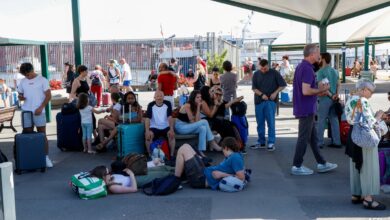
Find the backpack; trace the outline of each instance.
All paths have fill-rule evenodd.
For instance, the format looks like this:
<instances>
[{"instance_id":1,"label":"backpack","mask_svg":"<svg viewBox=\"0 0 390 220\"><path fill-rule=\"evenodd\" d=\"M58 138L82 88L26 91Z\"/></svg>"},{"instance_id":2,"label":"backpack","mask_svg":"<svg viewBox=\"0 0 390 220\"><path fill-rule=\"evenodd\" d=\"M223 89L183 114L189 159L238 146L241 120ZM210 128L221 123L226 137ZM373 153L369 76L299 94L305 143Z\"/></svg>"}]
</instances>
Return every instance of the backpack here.
<instances>
[{"instance_id":1,"label":"backpack","mask_svg":"<svg viewBox=\"0 0 390 220\"><path fill-rule=\"evenodd\" d=\"M96 177L91 177L89 172L81 172L80 173L73 175L71 179L71 186L73 191L82 199L88 200L89 199L94 199L107 196L107 189L104 181L103 180Z\"/></svg>"},{"instance_id":2,"label":"backpack","mask_svg":"<svg viewBox=\"0 0 390 220\"><path fill-rule=\"evenodd\" d=\"M134 153L130 153L122 159L122 162L127 165L125 166L128 168L135 174L133 175L147 175L147 159L145 155L141 154Z\"/></svg>"},{"instance_id":3,"label":"backpack","mask_svg":"<svg viewBox=\"0 0 390 220\"><path fill-rule=\"evenodd\" d=\"M238 116L233 114L231 117L231 122L234 123L234 124L239 132L241 139L242 142L244 146L246 145L248 138L248 123L247 119L245 115L243 116Z\"/></svg>"},{"instance_id":4,"label":"backpack","mask_svg":"<svg viewBox=\"0 0 390 220\"><path fill-rule=\"evenodd\" d=\"M160 155L159 157L157 153L159 153L157 150L156 152L156 156L161 159L162 159L161 157L166 157L169 161L170 159L170 151L169 146L167 140L163 139L158 139L154 141L150 144L150 152L153 152L153 156L156 148L159 148L160 152L161 150Z\"/></svg>"},{"instance_id":5,"label":"backpack","mask_svg":"<svg viewBox=\"0 0 390 220\"><path fill-rule=\"evenodd\" d=\"M235 103L231 105L232 115L243 116L247 115L246 114L247 108L247 104L243 101L242 101L238 103Z\"/></svg>"},{"instance_id":6,"label":"backpack","mask_svg":"<svg viewBox=\"0 0 390 220\"><path fill-rule=\"evenodd\" d=\"M147 195L168 195L173 193L177 191L179 187L181 182L180 178L177 177L173 175L169 175L169 176L161 178L157 178L152 181L153 182L148 183L143 186L143 192Z\"/></svg>"},{"instance_id":7,"label":"backpack","mask_svg":"<svg viewBox=\"0 0 390 220\"><path fill-rule=\"evenodd\" d=\"M246 184L246 180L243 181L233 176L226 176L228 177L224 177L219 183L219 189L224 192L238 192L243 190Z\"/></svg>"},{"instance_id":8,"label":"backpack","mask_svg":"<svg viewBox=\"0 0 390 220\"><path fill-rule=\"evenodd\" d=\"M91 83L92 85L97 86L102 86L102 84L98 75L97 74L93 76L92 75L90 79L92 80Z\"/></svg>"}]
</instances>

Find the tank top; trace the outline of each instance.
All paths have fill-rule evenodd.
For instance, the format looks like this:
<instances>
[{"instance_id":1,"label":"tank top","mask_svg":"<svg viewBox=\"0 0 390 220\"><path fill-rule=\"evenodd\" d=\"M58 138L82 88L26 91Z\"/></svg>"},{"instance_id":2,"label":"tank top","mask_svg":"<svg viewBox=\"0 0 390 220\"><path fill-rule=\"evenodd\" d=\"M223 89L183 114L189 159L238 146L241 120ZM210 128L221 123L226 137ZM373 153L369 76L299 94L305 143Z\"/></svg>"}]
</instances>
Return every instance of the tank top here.
<instances>
[{"instance_id":1,"label":"tank top","mask_svg":"<svg viewBox=\"0 0 390 220\"><path fill-rule=\"evenodd\" d=\"M210 88L216 85L221 85L220 81L219 83L216 83L214 84L211 78L210 81Z\"/></svg>"},{"instance_id":2,"label":"tank top","mask_svg":"<svg viewBox=\"0 0 390 220\"><path fill-rule=\"evenodd\" d=\"M188 117L187 113L180 113L180 111L177 118L181 121L185 122L190 123L190 121Z\"/></svg>"},{"instance_id":3,"label":"tank top","mask_svg":"<svg viewBox=\"0 0 390 220\"><path fill-rule=\"evenodd\" d=\"M76 89L76 93L77 97L80 93L84 93L88 94L89 90L90 89L88 84L86 80L80 80L80 86Z\"/></svg>"},{"instance_id":4,"label":"tank top","mask_svg":"<svg viewBox=\"0 0 390 220\"><path fill-rule=\"evenodd\" d=\"M122 185L123 186L129 187L133 184L131 184L131 180L129 176L125 176L120 174L112 174L114 184L115 183L117 183Z\"/></svg>"}]
</instances>

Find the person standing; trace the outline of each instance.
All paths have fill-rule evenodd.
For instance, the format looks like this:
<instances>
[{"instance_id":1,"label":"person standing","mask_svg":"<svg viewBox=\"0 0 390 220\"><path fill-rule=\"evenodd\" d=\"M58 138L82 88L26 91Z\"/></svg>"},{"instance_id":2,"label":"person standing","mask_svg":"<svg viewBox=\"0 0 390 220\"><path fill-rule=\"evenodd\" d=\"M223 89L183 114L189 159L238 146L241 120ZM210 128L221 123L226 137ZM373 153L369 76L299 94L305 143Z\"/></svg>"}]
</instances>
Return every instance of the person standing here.
<instances>
[{"instance_id":1,"label":"person standing","mask_svg":"<svg viewBox=\"0 0 390 220\"><path fill-rule=\"evenodd\" d=\"M103 74L100 69L101 69L100 65L96 65L95 68L95 70L90 73L91 85L90 91L96 96L97 102L97 107L100 107L101 102L102 98L102 93L104 89L104 83L105 79Z\"/></svg>"},{"instance_id":2,"label":"person standing","mask_svg":"<svg viewBox=\"0 0 390 220\"><path fill-rule=\"evenodd\" d=\"M107 75L108 75L109 82L110 88L113 85L119 85L121 80L121 76L119 68L117 68L117 62L115 60L111 59L108 64L109 66Z\"/></svg>"},{"instance_id":3,"label":"person standing","mask_svg":"<svg viewBox=\"0 0 390 220\"><path fill-rule=\"evenodd\" d=\"M321 60L320 62L322 67L317 73L317 82L320 83L324 80L329 82L330 89L325 96L320 96L319 98L317 114L318 120L318 128L317 132L318 138L318 142L320 147L324 146L324 134L326 119L328 119L331 126L331 131L333 144L327 145L330 147L341 148L340 134L338 116L334 108L332 108L333 103L338 100L339 96L338 97L340 86L339 75L338 71L330 66L331 58L331 53L321 53Z\"/></svg>"},{"instance_id":4,"label":"person standing","mask_svg":"<svg viewBox=\"0 0 390 220\"><path fill-rule=\"evenodd\" d=\"M37 128L37 131L46 134L46 121L45 108L51 99L51 91L49 85L49 83L47 79L35 73L33 65L30 63L23 63L20 67L20 73L26 77L22 80L18 86L19 100L24 102L22 106L22 111L33 111L33 117L24 117L27 115L22 113L25 128L23 128L27 133L32 132L34 124ZM49 151L47 137L45 139L46 166L47 167L53 167L53 164L48 155Z\"/></svg>"},{"instance_id":5,"label":"person standing","mask_svg":"<svg viewBox=\"0 0 390 220\"><path fill-rule=\"evenodd\" d=\"M252 146L252 149L257 149L265 146L266 139L265 138L265 122L267 122L268 130L268 145L267 147L268 151L275 151L275 146L274 146L276 137L275 132L275 122L276 104L278 97L279 92L283 90L287 85L285 81L279 72L273 69L270 69L268 62L265 58L260 61L260 69L253 74L252 83L252 89L254 93L255 111L257 125L258 139L258 144Z\"/></svg>"},{"instance_id":6,"label":"person standing","mask_svg":"<svg viewBox=\"0 0 390 220\"><path fill-rule=\"evenodd\" d=\"M386 63L386 59L385 54L383 54L380 59L381 66L381 70L384 70Z\"/></svg>"},{"instance_id":7,"label":"person standing","mask_svg":"<svg viewBox=\"0 0 390 220\"><path fill-rule=\"evenodd\" d=\"M282 63L280 65L280 73L283 78L287 78L285 77L290 74L290 70L289 57L286 55L285 54L282 58Z\"/></svg>"},{"instance_id":8,"label":"person standing","mask_svg":"<svg viewBox=\"0 0 390 220\"><path fill-rule=\"evenodd\" d=\"M228 102L229 102L233 99L236 99L237 97L236 91L237 87L237 74L233 73L232 70L233 69L232 64L230 61L227 60L223 62L223 68L225 72L224 73L220 78L221 88L222 86L224 96L223 97L223 101Z\"/></svg>"},{"instance_id":9,"label":"person standing","mask_svg":"<svg viewBox=\"0 0 390 220\"><path fill-rule=\"evenodd\" d=\"M122 59L120 59L121 70L123 82L123 86L126 92L131 91L133 91L131 86L132 80L131 70L129 65L123 57Z\"/></svg>"},{"instance_id":10,"label":"person standing","mask_svg":"<svg viewBox=\"0 0 390 220\"><path fill-rule=\"evenodd\" d=\"M309 142L317 163L317 172L327 172L336 168L337 168L337 164L326 162L320 152L317 140L317 135L315 117L316 110L317 96L327 92L329 88L329 84L320 84L319 88L317 87L313 65L314 63L319 61L320 55L318 46L315 44L307 44L304 48L303 54L304 58L301 63L297 66L293 82L293 114L299 119L298 136L293 163L291 170L291 174L296 175L309 175L313 174L313 170L303 166L303 158L306 151L307 143Z\"/></svg>"},{"instance_id":11,"label":"person standing","mask_svg":"<svg viewBox=\"0 0 390 220\"><path fill-rule=\"evenodd\" d=\"M159 66L159 74L157 79L158 83L158 90L162 91L164 95L164 100L168 100L171 104L171 108L174 109L174 92L177 88L177 75L173 72L168 69L168 65L165 63L161 63Z\"/></svg>"}]
</instances>

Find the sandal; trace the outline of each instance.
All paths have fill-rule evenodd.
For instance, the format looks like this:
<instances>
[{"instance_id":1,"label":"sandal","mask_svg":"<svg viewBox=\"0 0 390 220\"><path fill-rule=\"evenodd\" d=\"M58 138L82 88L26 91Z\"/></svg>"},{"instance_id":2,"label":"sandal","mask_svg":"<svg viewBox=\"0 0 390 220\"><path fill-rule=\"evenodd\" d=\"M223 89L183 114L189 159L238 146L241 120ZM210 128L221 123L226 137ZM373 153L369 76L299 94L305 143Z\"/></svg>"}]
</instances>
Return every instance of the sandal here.
<instances>
[{"instance_id":1,"label":"sandal","mask_svg":"<svg viewBox=\"0 0 390 220\"><path fill-rule=\"evenodd\" d=\"M361 204L363 202L363 198L359 195L352 195L352 199L351 200L352 204Z\"/></svg>"},{"instance_id":2,"label":"sandal","mask_svg":"<svg viewBox=\"0 0 390 220\"><path fill-rule=\"evenodd\" d=\"M87 153L90 154L96 154L96 151L90 150L89 149Z\"/></svg>"},{"instance_id":3,"label":"sandal","mask_svg":"<svg viewBox=\"0 0 390 220\"><path fill-rule=\"evenodd\" d=\"M374 200L370 201L368 201L364 199L363 202L363 206L365 209L376 210L385 210L386 208L386 206L382 204L381 203ZM374 204L375 203L378 205L374 206Z\"/></svg>"}]
</instances>

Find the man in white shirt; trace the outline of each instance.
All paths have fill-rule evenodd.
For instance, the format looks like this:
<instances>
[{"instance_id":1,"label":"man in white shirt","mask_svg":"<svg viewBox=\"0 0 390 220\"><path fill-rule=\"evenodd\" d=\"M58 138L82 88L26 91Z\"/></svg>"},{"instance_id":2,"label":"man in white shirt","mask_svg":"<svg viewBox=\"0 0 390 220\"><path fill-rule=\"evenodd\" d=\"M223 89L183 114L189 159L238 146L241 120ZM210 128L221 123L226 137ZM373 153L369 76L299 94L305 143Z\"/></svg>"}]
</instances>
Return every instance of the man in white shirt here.
<instances>
[{"instance_id":1,"label":"man in white shirt","mask_svg":"<svg viewBox=\"0 0 390 220\"><path fill-rule=\"evenodd\" d=\"M124 58L123 58L121 59L120 60L121 70L123 82L123 88L125 88L126 92L131 91L133 91L131 87L131 83L132 79L131 71L130 67Z\"/></svg>"},{"instance_id":2,"label":"man in white shirt","mask_svg":"<svg viewBox=\"0 0 390 220\"><path fill-rule=\"evenodd\" d=\"M34 124L37 128L37 132L41 132L46 134L46 124L45 107L51 99L51 91L49 85L49 83L47 79L35 73L33 65L30 63L23 63L20 67L20 73L26 77L20 81L17 89L19 94L19 100L24 102L22 106L22 111L32 111L33 113L32 122L30 117L25 114L21 114L24 120L25 132L32 132ZM46 167L53 167L52 163L48 156L48 144L47 137L45 142L46 160Z\"/></svg>"}]
</instances>

